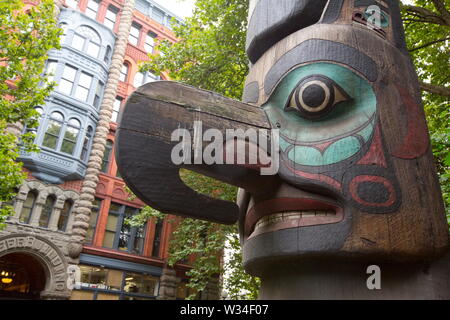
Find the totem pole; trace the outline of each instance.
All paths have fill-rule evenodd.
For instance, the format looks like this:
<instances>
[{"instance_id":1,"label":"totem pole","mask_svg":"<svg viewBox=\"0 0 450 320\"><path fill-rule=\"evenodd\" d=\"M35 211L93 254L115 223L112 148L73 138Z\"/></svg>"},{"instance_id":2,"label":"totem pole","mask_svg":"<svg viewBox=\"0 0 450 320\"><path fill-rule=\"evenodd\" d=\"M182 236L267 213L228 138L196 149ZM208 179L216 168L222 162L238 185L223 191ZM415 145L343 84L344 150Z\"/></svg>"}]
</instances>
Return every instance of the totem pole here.
<instances>
[{"instance_id":1,"label":"totem pole","mask_svg":"<svg viewBox=\"0 0 450 320\"><path fill-rule=\"evenodd\" d=\"M144 201L162 212L223 223L239 223L245 270L262 279L261 299L295 299L450 298L450 274L449 235L441 193L435 170L417 77L406 48L398 0L251 0L247 40L247 53L251 63L242 103L176 82L164 81L148 84L138 89L128 100L119 128L116 155L120 172L130 188ZM198 194L183 183L179 176L179 168L186 168L240 187L238 205ZM242 156L245 161L200 162L198 155L212 141L210 128L225 151L218 156L218 148L213 156L235 160ZM248 136L243 138L244 148L236 148L240 138L226 138L229 129L269 133L269 147ZM241 155L250 150L269 157L270 163L263 163L262 158L250 163L252 155ZM370 286L371 269L381 273L381 285ZM193 137L193 145L182 144L173 137L180 136ZM276 162L278 170L270 175L261 172ZM176 153L183 154L183 161L173 161ZM221 143L217 133L225 137Z\"/></svg>"}]
</instances>

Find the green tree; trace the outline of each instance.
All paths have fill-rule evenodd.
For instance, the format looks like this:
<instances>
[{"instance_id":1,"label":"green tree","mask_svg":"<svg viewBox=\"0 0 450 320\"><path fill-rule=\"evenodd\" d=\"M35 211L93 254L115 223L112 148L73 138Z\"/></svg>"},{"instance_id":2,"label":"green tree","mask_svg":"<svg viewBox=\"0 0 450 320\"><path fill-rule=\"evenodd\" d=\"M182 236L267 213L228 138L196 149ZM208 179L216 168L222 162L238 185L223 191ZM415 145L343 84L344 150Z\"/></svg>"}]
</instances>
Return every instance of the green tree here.
<instances>
[{"instance_id":1,"label":"green tree","mask_svg":"<svg viewBox=\"0 0 450 320\"><path fill-rule=\"evenodd\" d=\"M232 98L240 99L246 75L248 71L248 62L245 52L245 39L248 9L248 1L236 0L197 0L193 16L187 19L183 25L175 27L174 31L180 42L173 44L163 41L158 48L165 54L161 56L151 56L151 61L143 66L143 70L152 70L158 72L166 71L173 80L184 82L203 89L211 90ZM419 74L425 107L444 197L448 208L450 208L450 187L449 124L450 112L448 107L450 94L449 79L448 43L449 39L449 0L415 0L412 6L409 1L403 1L402 12L406 30L407 43ZM217 226L208 230L218 233L213 239L228 239L228 245L235 249L225 268L228 274L225 286L232 299L256 299L259 283L258 279L251 277L243 271L238 238L235 233ZM190 248L192 232L201 232L209 227L203 222L186 219L180 227L185 228L174 241L173 254L178 257L187 256L197 250ZM194 267L194 274L198 278L202 272L204 279L221 269L216 267L200 268ZM198 181L197 185L208 182L191 173L191 180ZM208 186L202 184L203 192L208 194ZM215 243L211 247L220 248L220 244Z\"/></svg>"},{"instance_id":2,"label":"green tree","mask_svg":"<svg viewBox=\"0 0 450 320\"><path fill-rule=\"evenodd\" d=\"M59 38L60 30L57 26L54 14L54 7L53 0L42 0L34 7L26 11L24 9L24 3L20 0L0 1L0 140L0 202L5 204L10 203L16 194L15 190L23 181L25 176L22 170L22 163L15 161L19 154L19 148L23 148L27 151L36 151L32 129L37 127L37 113L33 107L43 104L45 98L53 88L53 84L46 82L46 77L42 75L47 57L47 52L53 48L59 48ZM5 220L12 212L12 207L4 204L0 210L0 228ZM27 128L26 133L17 135L9 129L11 124Z\"/></svg>"},{"instance_id":3,"label":"green tree","mask_svg":"<svg viewBox=\"0 0 450 320\"><path fill-rule=\"evenodd\" d=\"M449 53L450 31L450 0L415 0L411 5L406 4L402 5L402 13L405 29L408 48L418 73L423 93L423 99L435 158L447 211L447 217L450 225L450 128L449 124L450 114L450 66Z\"/></svg>"}]
</instances>

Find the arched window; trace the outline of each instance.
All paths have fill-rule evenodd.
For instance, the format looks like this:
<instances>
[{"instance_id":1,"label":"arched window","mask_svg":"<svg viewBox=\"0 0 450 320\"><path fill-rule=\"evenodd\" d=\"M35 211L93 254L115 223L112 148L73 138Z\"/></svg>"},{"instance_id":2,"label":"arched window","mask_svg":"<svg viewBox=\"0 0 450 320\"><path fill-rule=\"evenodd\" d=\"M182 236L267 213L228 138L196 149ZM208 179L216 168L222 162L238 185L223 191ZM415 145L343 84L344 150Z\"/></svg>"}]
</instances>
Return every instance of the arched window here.
<instances>
[{"instance_id":1,"label":"arched window","mask_svg":"<svg viewBox=\"0 0 450 320\"><path fill-rule=\"evenodd\" d=\"M29 224L31 216L34 209L37 196L37 193L34 191L30 191L27 196L26 200L23 204L19 219L20 222Z\"/></svg>"},{"instance_id":2,"label":"arched window","mask_svg":"<svg viewBox=\"0 0 450 320\"><path fill-rule=\"evenodd\" d=\"M110 160L111 156L112 146L113 148L113 143L111 140L107 140L103 157L101 171L105 173L108 171L109 167Z\"/></svg>"},{"instance_id":3,"label":"arched window","mask_svg":"<svg viewBox=\"0 0 450 320\"><path fill-rule=\"evenodd\" d=\"M122 66L120 73L119 80L123 82L125 82L127 81L129 68L128 64L124 63Z\"/></svg>"},{"instance_id":4,"label":"arched window","mask_svg":"<svg viewBox=\"0 0 450 320\"><path fill-rule=\"evenodd\" d=\"M73 118L69 120L69 121L66 129L61 147L61 151L72 155L74 153L80 130L81 124L77 119Z\"/></svg>"},{"instance_id":5,"label":"arched window","mask_svg":"<svg viewBox=\"0 0 450 320\"><path fill-rule=\"evenodd\" d=\"M82 161L86 161L87 159L88 154L91 141L91 140L93 136L93 128L90 126L89 126L86 131L86 135L84 140L81 154L80 158Z\"/></svg>"},{"instance_id":6,"label":"arched window","mask_svg":"<svg viewBox=\"0 0 450 320\"><path fill-rule=\"evenodd\" d=\"M50 148L56 150L57 148L60 135L63 124L64 118L62 114L58 112L53 112L50 117L50 118L46 132L44 136L43 142L42 145L48 148Z\"/></svg>"},{"instance_id":7,"label":"arched window","mask_svg":"<svg viewBox=\"0 0 450 320\"><path fill-rule=\"evenodd\" d=\"M80 51L86 52L89 55L97 59L100 51L101 40L100 37L96 31L91 28L87 26L80 26L75 32L72 42L72 47Z\"/></svg>"},{"instance_id":8,"label":"arched window","mask_svg":"<svg viewBox=\"0 0 450 320\"><path fill-rule=\"evenodd\" d=\"M41 215L39 219L39 226L42 227L47 228L49 224L50 219L56 200L55 196L51 195L49 195L46 200L44 205L42 209Z\"/></svg>"},{"instance_id":9,"label":"arched window","mask_svg":"<svg viewBox=\"0 0 450 320\"><path fill-rule=\"evenodd\" d=\"M104 60L105 63L108 64L110 60L112 51L111 47L108 45L106 49Z\"/></svg>"},{"instance_id":10,"label":"arched window","mask_svg":"<svg viewBox=\"0 0 450 320\"><path fill-rule=\"evenodd\" d=\"M59 231L66 231L67 225L72 209L73 205L73 201L71 200L66 200L60 214L57 227Z\"/></svg>"}]
</instances>

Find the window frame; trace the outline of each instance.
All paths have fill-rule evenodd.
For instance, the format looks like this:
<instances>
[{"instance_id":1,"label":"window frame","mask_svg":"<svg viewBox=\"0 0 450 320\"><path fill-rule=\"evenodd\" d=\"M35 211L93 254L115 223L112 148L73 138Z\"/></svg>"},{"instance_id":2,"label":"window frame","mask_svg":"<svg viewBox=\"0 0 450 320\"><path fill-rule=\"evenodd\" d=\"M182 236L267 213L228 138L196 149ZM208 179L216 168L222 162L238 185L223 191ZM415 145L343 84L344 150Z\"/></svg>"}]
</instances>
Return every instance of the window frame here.
<instances>
[{"instance_id":1,"label":"window frame","mask_svg":"<svg viewBox=\"0 0 450 320\"><path fill-rule=\"evenodd\" d=\"M55 206L57 201L57 197L53 194L49 194L47 197L43 206L39 217L38 226L42 228L49 228L49 226L52 216L54 213ZM48 210L48 218L47 216L46 220L45 224L41 224L44 212L46 212L46 214ZM47 207L47 202L49 199L53 202L51 203Z\"/></svg>"},{"instance_id":2,"label":"window frame","mask_svg":"<svg viewBox=\"0 0 450 320\"><path fill-rule=\"evenodd\" d=\"M68 223L72 212L74 207L74 201L71 199L66 199L64 202L63 207L60 212L60 215L57 222L57 229L58 231L67 232ZM65 212L64 208L66 204L66 203L70 203L70 206L66 214L63 213ZM60 226L60 222L62 217L65 217L64 223L61 229Z\"/></svg>"},{"instance_id":3,"label":"window frame","mask_svg":"<svg viewBox=\"0 0 450 320\"><path fill-rule=\"evenodd\" d=\"M97 19L100 7L101 0L88 0L86 5L86 9L85 13L86 15L94 20L96 20ZM95 3L97 6L96 10L93 10L90 6L91 3ZM89 14L93 13L92 16Z\"/></svg>"},{"instance_id":4,"label":"window frame","mask_svg":"<svg viewBox=\"0 0 450 320\"><path fill-rule=\"evenodd\" d=\"M114 141L110 139L107 139L105 146L105 149L100 170L102 172L106 174L108 174L111 163L112 152L114 145ZM106 152L107 149L108 151L108 156L106 157L105 158ZM107 143L110 142L110 145ZM106 164L106 165L103 164L107 163Z\"/></svg>"},{"instance_id":5,"label":"window frame","mask_svg":"<svg viewBox=\"0 0 450 320\"><path fill-rule=\"evenodd\" d=\"M20 223L29 224L32 216L36 207L36 204L38 197L39 194L37 190L30 190L27 194L27 196L25 200L22 205L21 211L19 217L19 221ZM34 197L31 207L29 207L25 206L26 201L27 201L30 194L32 194ZM24 209L29 209L29 214L26 220L21 222Z\"/></svg>"},{"instance_id":6,"label":"window frame","mask_svg":"<svg viewBox=\"0 0 450 320\"><path fill-rule=\"evenodd\" d=\"M109 5L106 11L106 12L103 24L108 28L113 31L115 27L117 22L117 18L120 10L116 7L112 5ZM109 18L107 14L111 12L113 15L114 13L114 21ZM111 24L112 24L112 26L108 25ZM105 22L108 21L108 23Z\"/></svg>"},{"instance_id":7,"label":"window frame","mask_svg":"<svg viewBox=\"0 0 450 320\"><path fill-rule=\"evenodd\" d=\"M138 47L140 42L142 27L141 25L135 22L133 22L131 26L128 39L128 43L134 46ZM135 30L137 31L137 35L136 35L132 32ZM133 41L130 40L133 39Z\"/></svg>"},{"instance_id":8,"label":"window frame","mask_svg":"<svg viewBox=\"0 0 450 320\"><path fill-rule=\"evenodd\" d=\"M119 249L119 246L122 234L123 227L125 224L125 219L132 216L137 214L141 209L114 202L111 202L110 210L108 212L108 217L111 215L117 216L117 222L115 228L115 233L112 247L106 247L103 239L102 247L108 248L110 249L137 255L142 255L145 243L146 235L146 230L147 222L141 227L136 227L128 226L130 231L128 237L126 250ZM141 229L143 234L143 244L141 249L137 252L134 247L137 233L138 233L138 229ZM118 211L111 210L112 205L119 206ZM126 213L128 208L133 212L130 214ZM108 231L112 232L111 230Z\"/></svg>"}]
</instances>

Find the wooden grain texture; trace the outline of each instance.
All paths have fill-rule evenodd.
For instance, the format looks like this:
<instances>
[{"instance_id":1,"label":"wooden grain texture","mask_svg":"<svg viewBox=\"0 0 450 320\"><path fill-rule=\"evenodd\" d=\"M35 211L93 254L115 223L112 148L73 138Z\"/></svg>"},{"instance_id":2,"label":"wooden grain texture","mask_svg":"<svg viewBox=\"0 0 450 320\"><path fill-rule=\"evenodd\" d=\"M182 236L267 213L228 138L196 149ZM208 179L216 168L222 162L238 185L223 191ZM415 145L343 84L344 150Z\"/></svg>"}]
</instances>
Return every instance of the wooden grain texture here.
<instances>
[{"instance_id":1,"label":"wooden grain texture","mask_svg":"<svg viewBox=\"0 0 450 320\"><path fill-rule=\"evenodd\" d=\"M258 186L270 183L268 179L261 178L259 172L243 166L194 164L181 166L174 165L171 158L171 151L178 142L171 141L171 136L174 130L181 128L187 129L194 136L194 121L202 121L203 132L210 128L221 130L224 135L226 129L270 129L264 113L261 109L223 97L217 94L174 82L165 81L152 83L142 87L129 98L119 126L116 143L116 158L123 178L140 199L155 208L164 212L224 223L234 223L237 219L237 206L233 203L210 198L197 193L185 185L179 177L179 168L184 167L214 177L220 178L226 182L253 190Z\"/></svg>"}]
</instances>

